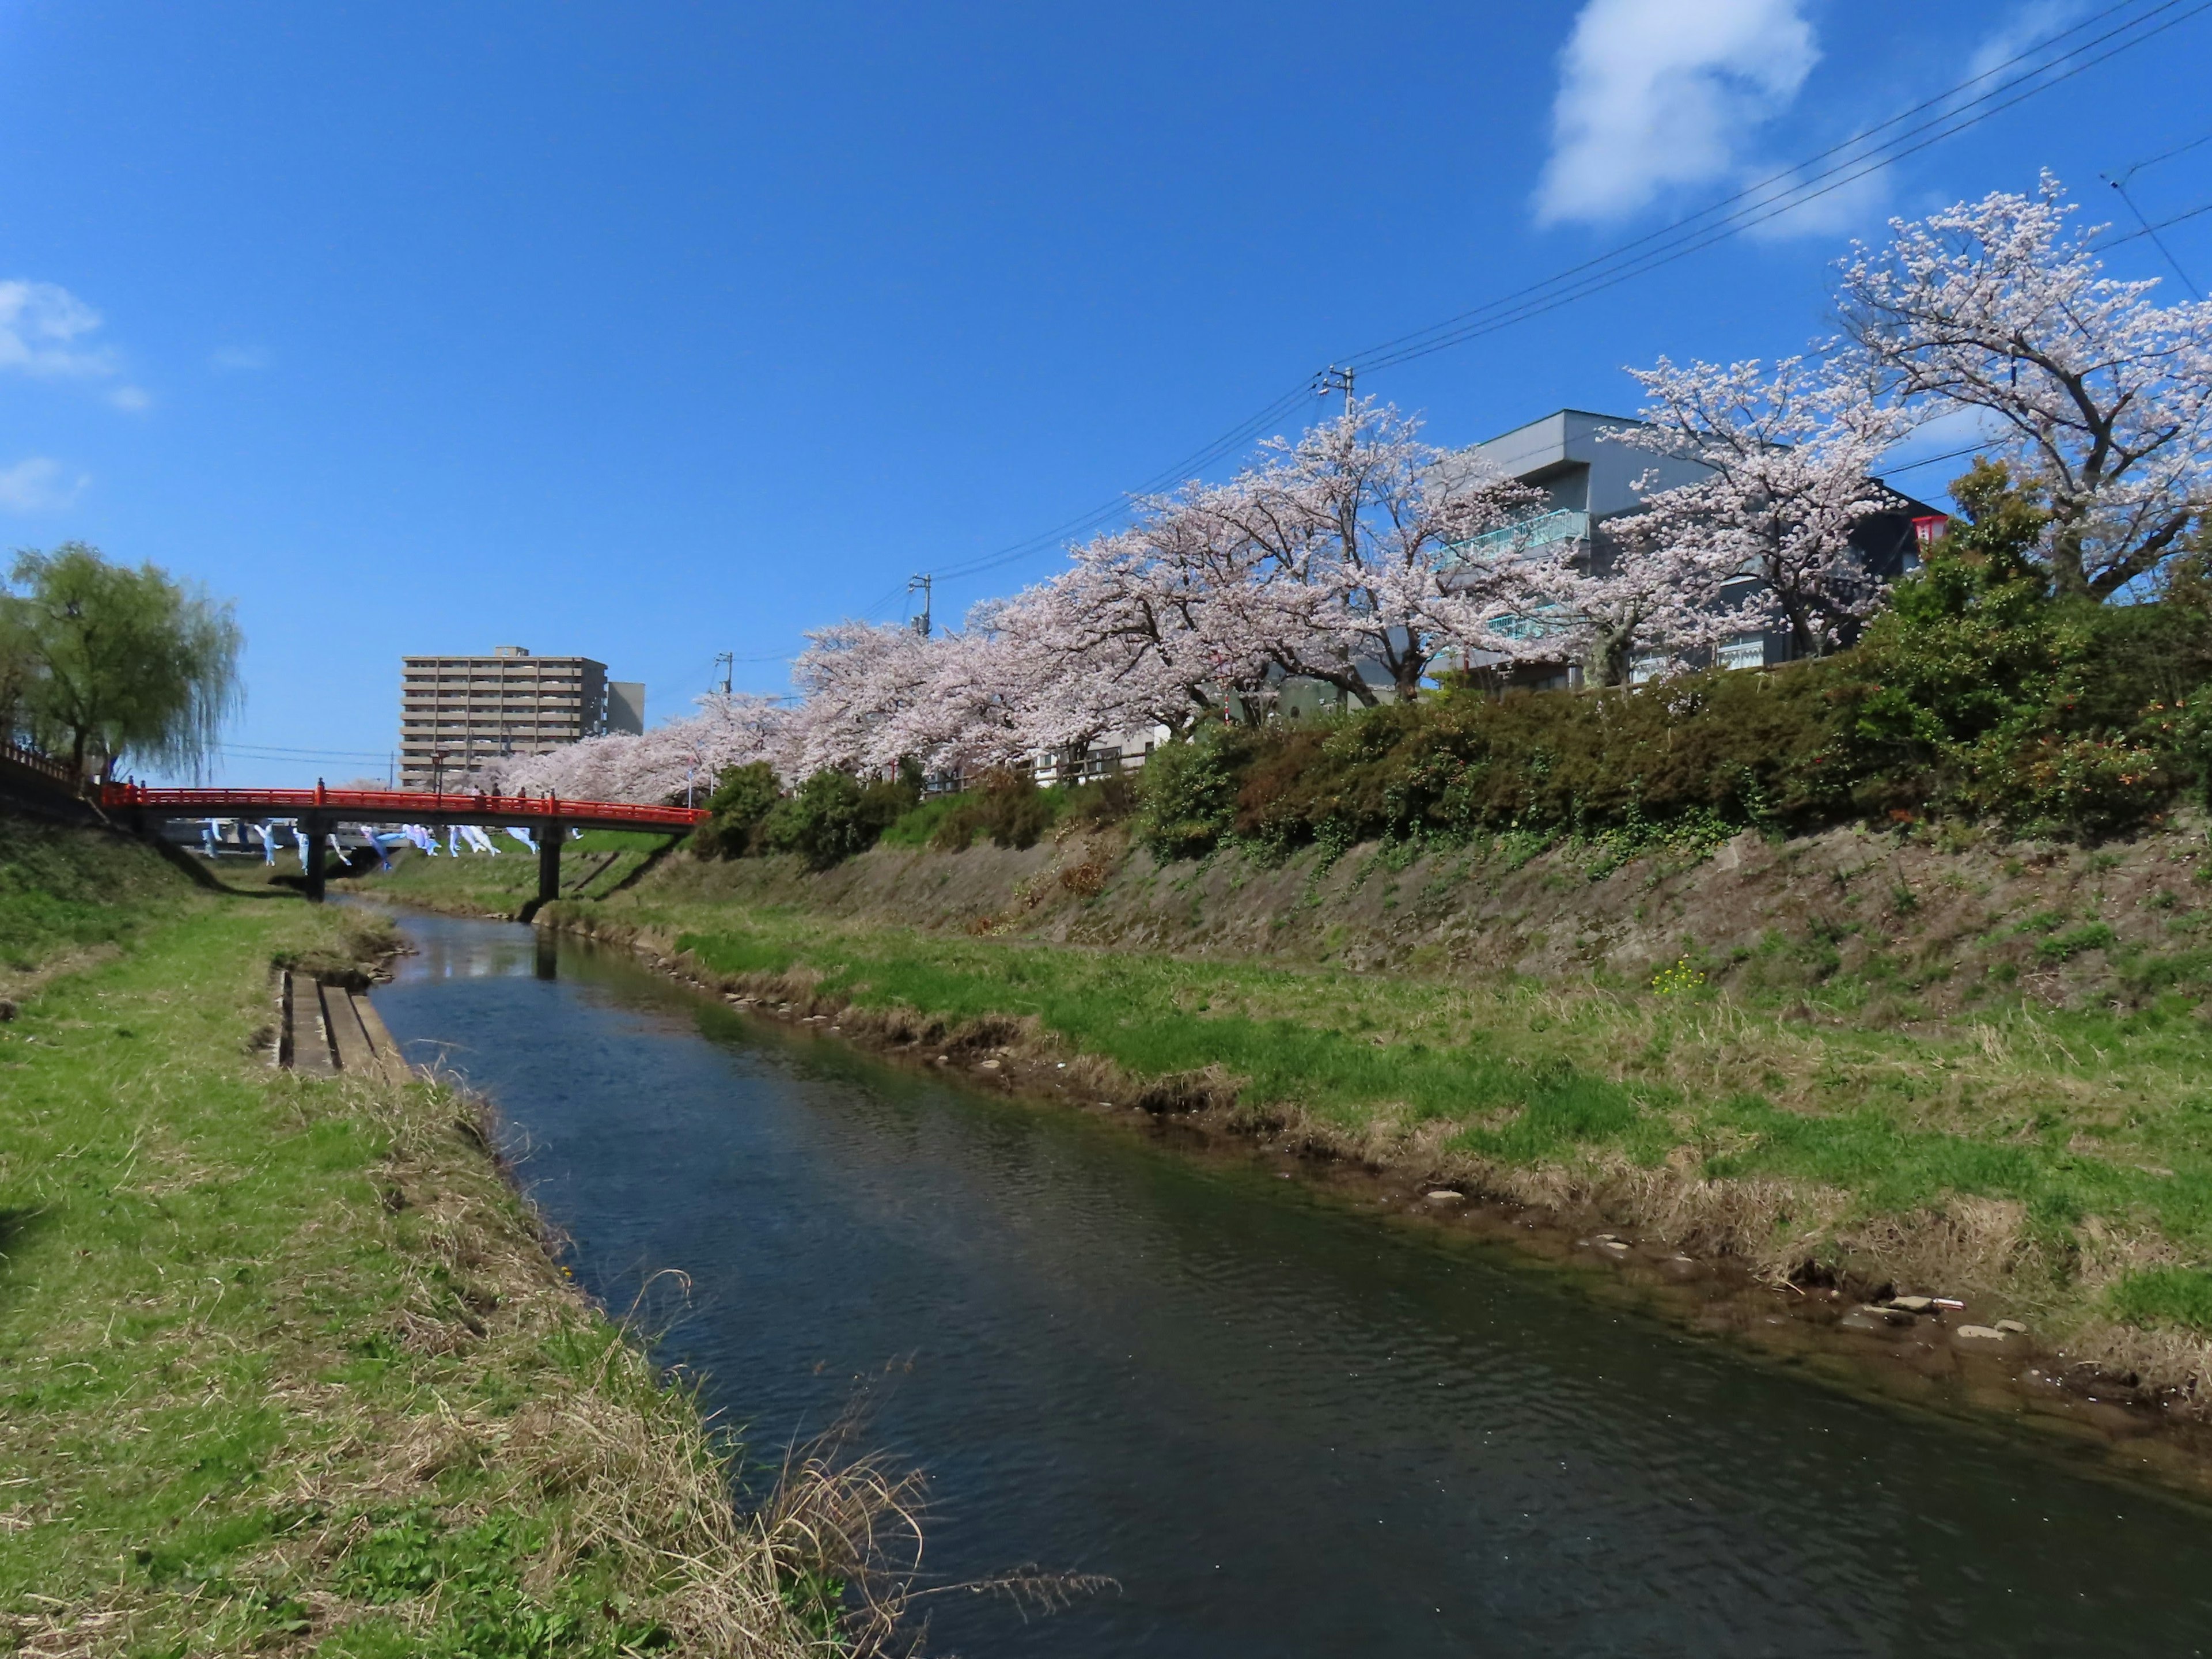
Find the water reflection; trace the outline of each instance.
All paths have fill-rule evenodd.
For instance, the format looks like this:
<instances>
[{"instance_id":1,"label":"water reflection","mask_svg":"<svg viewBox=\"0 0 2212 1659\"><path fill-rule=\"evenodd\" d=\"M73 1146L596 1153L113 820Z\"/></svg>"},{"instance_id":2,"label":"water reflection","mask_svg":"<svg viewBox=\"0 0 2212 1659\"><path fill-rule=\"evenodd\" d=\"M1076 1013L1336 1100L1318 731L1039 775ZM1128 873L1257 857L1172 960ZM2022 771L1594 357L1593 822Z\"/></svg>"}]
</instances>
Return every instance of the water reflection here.
<instances>
[{"instance_id":1,"label":"water reflection","mask_svg":"<svg viewBox=\"0 0 2212 1659\"><path fill-rule=\"evenodd\" d=\"M1046 1655L1844 1654L2197 1652L2212 1607L2212 1528L2193 1510L2099 1484L2014 1444L1854 1401L1632 1317L1601 1310L1486 1248L1395 1234L1251 1171L1192 1164L1101 1122L968 1094L820 1043L773 1035L588 947L546 948L520 927L409 918L420 951L378 1002L403 1042L433 1043L503 1105L539 1202L576 1240L585 1281L619 1308L662 1267L684 1268L696 1291L670 1324L663 1357L708 1370L713 1394L769 1449L823 1426L860 1386L873 1394L872 1438L929 1472L931 1570L949 1583L1030 1561L1115 1577L1123 1591L1041 1621L963 1595L940 1599L931 1632L938 1650Z\"/></svg>"}]
</instances>

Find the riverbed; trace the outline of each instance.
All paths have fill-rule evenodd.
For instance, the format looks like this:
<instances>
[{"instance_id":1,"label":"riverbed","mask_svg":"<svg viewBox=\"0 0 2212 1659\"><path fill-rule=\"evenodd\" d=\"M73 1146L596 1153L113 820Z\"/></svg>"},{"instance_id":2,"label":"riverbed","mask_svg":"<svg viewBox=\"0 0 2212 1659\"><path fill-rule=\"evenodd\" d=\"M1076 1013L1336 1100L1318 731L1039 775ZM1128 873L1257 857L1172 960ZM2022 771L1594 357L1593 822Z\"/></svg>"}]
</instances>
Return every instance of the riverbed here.
<instances>
[{"instance_id":1,"label":"riverbed","mask_svg":"<svg viewBox=\"0 0 2212 1659\"><path fill-rule=\"evenodd\" d=\"M976 1092L752 1019L649 974L625 954L503 923L402 916L416 950L374 1000L411 1060L441 1062L495 1099L524 1184L572 1243L577 1277L617 1313L638 1304L666 1363L694 1369L760 1458L822 1431L859 1401L864 1443L926 1474L929 1496L921 1610L938 1653L1089 1656L2197 1654L2212 1644L2212 1514L2101 1478L2035 1439L1869 1401L1589 1296L1559 1272L1445 1229L1389 1225L1251 1160L1186 1158L1136 1125ZM1028 1565L1114 1581L1048 1617L957 1587Z\"/></svg>"}]
</instances>

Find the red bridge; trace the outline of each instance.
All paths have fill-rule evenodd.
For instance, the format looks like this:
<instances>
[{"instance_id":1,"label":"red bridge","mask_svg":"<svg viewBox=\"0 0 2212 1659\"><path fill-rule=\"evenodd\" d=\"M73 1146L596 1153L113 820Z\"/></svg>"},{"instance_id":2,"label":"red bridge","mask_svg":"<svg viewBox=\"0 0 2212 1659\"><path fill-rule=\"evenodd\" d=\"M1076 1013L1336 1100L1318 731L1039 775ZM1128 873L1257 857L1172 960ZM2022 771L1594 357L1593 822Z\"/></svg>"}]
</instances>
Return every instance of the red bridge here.
<instances>
[{"instance_id":1,"label":"red bridge","mask_svg":"<svg viewBox=\"0 0 2212 1659\"><path fill-rule=\"evenodd\" d=\"M681 836L709 815L694 808L571 800L554 796L502 796L476 793L430 793L393 790L276 790L149 787L135 784L106 784L100 787L98 802L106 811L145 823L155 819L219 817L248 818L295 818L307 842L306 876L308 897L322 899L329 833L339 823L520 827L538 832L540 904L558 896L562 830L570 828L660 830Z\"/></svg>"}]
</instances>

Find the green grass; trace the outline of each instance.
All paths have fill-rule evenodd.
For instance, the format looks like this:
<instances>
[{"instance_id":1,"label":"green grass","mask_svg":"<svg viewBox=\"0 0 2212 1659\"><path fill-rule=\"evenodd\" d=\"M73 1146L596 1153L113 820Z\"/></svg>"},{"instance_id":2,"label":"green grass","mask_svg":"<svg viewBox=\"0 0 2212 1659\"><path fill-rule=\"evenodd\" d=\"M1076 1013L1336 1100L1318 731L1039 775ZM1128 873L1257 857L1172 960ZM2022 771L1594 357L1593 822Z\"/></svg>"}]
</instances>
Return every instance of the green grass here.
<instances>
[{"instance_id":1,"label":"green grass","mask_svg":"<svg viewBox=\"0 0 2212 1659\"><path fill-rule=\"evenodd\" d=\"M1509 1132L1467 1131L1469 1144L1529 1156L1576 1141L1620 1138L1638 1118L1635 1091L1553 1065L1534 1070L1523 1060L1480 1048L1431 1048L1423 1043L1379 1046L1358 1032L1233 1012L1194 1012L1192 1003L1210 987L1249 989L1267 981L1267 970L1193 967L1168 958L1064 953L1041 947L972 945L885 935L842 935L806 946L795 935L685 934L678 944L721 973L785 972L798 963L827 972L820 989L870 1007L906 1006L954 1023L996 1016L1036 1017L1047 1030L1139 1077L1157 1078L1220 1066L1244 1081L1240 1098L1253 1105L1298 1104L1346 1125L1381 1102L1401 1103L1413 1121L1474 1115L1505 1106L1525 1107Z\"/></svg>"},{"instance_id":2,"label":"green grass","mask_svg":"<svg viewBox=\"0 0 2212 1659\"><path fill-rule=\"evenodd\" d=\"M1826 1057L1838 1067L1819 1111L1784 1109L1762 1091L1701 1099L1667 1051L1686 1038L1696 1049L1692 1069L1710 1069L1712 1024L1729 1016L1715 1006L1674 1013L1656 998L1592 999L1563 1014L1557 998L1525 991L1480 992L1416 981L1364 981L1261 966L918 936L886 929L827 928L816 918L756 913L744 929L680 933L678 942L708 967L730 974L809 969L823 975L821 992L871 1007L906 1006L954 1023L994 1016L1031 1017L1075 1047L1146 1078L1220 1066L1243 1081L1241 1100L1257 1106L1297 1104L1341 1127L1361 1127L1382 1113L1411 1126L1440 1119L1459 1126L1451 1145L1514 1162L1540 1162L1578 1147L1618 1146L1638 1162L1652 1163L1675 1146L1715 1147L1702 1165L1714 1177L1780 1174L1852 1191L1867 1213L1911 1211L1956 1193L2019 1200L2037 1218L2142 1217L2212 1257L2212 1125L2194 1103L2130 1109L2135 1122L2106 1139L2175 1164L2169 1173L2070 1149L2069 1139L2094 1115L2055 1114L2041 1133L1998 1112L1978 1134L1935 1126L1929 1109L1943 1061L1964 1046L1859 1036L1836 1041ZM2208 1054L2194 1029L2168 1024L2168 1088L2178 1089ZM1911 1058L1934 1077L1893 1074L1873 1089L1867 1071ZM1599 1051L1630 1030L1638 1036L1633 1061L1606 1065ZM2081 1020L2065 1023L2091 1044L2121 1034ZM2154 1023L2139 1018L2136 1036L2150 1037Z\"/></svg>"},{"instance_id":3,"label":"green grass","mask_svg":"<svg viewBox=\"0 0 2212 1659\"><path fill-rule=\"evenodd\" d=\"M277 894L209 895L125 844L69 847L12 827L0 890L47 899L9 912L45 917L49 954L97 941L120 950L45 981L0 1039L0 1631L40 1650L234 1654L272 1647L335 1655L602 1656L714 1640L699 1609L746 1621L767 1653L798 1651L809 1610L788 1607L782 1580L727 1506L726 1469L689 1398L661 1389L639 1352L567 1288L516 1198L483 1154L472 1107L437 1085L277 1074L261 1056L272 957L346 956L359 921ZM88 875L143 884L133 924L94 928L78 915ZM701 1601L697 1577L727 1578Z\"/></svg>"},{"instance_id":4,"label":"green grass","mask_svg":"<svg viewBox=\"0 0 2212 1659\"><path fill-rule=\"evenodd\" d=\"M151 848L94 831L0 815L0 969L27 972L63 951L116 944L155 916L172 913L191 891L174 870Z\"/></svg>"},{"instance_id":5,"label":"green grass","mask_svg":"<svg viewBox=\"0 0 2212 1659\"><path fill-rule=\"evenodd\" d=\"M410 849L393 854L394 868L389 873L373 868L340 884L362 890L380 890L396 899L429 908L481 915L514 915L538 893L538 860L525 848L510 842L495 855L471 851L426 856ZM601 896L617 887L672 845L671 836L649 831L589 830L562 846L563 895L586 898Z\"/></svg>"},{"instance_id":6,"label":"green grass","mask_svg":"<svg viewBox=\"0 0 2212 1659\"><path fill-rule=\"evenodd\" d=\"M2114 1286L2109 1300L2116 1314L2128 1322L2146 1326L2173 1325L2201 1334L2212 1334L2212 1273L2191 1269L2165 1268L2140 1271L2129 1275Z\"/></svg>"}]
</instances>

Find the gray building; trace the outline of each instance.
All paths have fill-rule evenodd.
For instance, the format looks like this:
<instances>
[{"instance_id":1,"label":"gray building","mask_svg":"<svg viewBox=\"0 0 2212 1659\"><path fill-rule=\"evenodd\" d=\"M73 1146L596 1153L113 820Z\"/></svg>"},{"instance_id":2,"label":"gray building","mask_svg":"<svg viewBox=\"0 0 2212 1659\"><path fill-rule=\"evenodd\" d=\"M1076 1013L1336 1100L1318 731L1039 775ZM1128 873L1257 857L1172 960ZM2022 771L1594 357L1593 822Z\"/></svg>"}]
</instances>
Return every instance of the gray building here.
<instances>
[{"instance_id":1,"label":"gray building","mask_svg":"<svg viewBox=\"0 0 2212 1659\"><path fill-rule=\"evenodd\" d=\"M645 728L645 687L643 683L608 681L606 729L610 733L642 735Z\"/></svg>"},{"instance_id":2,"label":"gray building","mask_svg":"<svg viewBox=\"0 0 2212 1659\"><path fill-rule=\"evenodd\" d=\"M1697 482L1711 471L1696 461L1660 454L1605 434L1636 429L1641 423L1634 418L1564 408L1474 447L1473 454L1501 474L1543 490L1547 501L1523 523L1464 544L1473 553L1493 539L1535 548L1571 540L1601 569L1608 556L1607 520L1638 510L1650 493ZM1889 581L1915 567L1919 538L1924 527L1942 523L1942 515L1926 505L1891 491L1896 508L1861 520L1850 539L1869 578ZM1720 647L1719 664L1730 668L1758 667L1788 660L1791 644L1786 631L1746 635ZM1514 671L1516 683L1556 689L1580 684L1579 664L1529 665Z\"/></svg>"},{"instance_id":3,"label":"gray building","mask_svg":"<svg viewBox=\"0 0 2212 1659\"><path fill-rule=\"evenodd\" d=\"M470 773L498 759L533 755L613 730L642 731L644 686L622 682L621 720L634 724L615 725L605 664L581 656L532 656L525 647L502 646L484 656L410 656L403 659L399 763L401 787L428 790L436 782L449 787Z\"/></svg>"}]
</instances>

